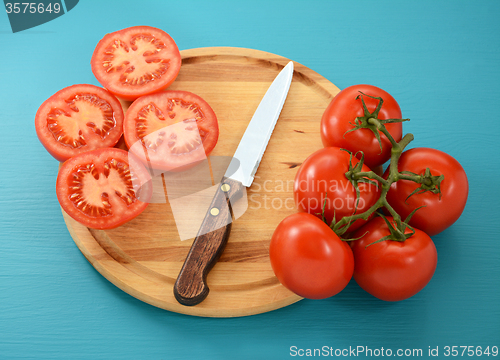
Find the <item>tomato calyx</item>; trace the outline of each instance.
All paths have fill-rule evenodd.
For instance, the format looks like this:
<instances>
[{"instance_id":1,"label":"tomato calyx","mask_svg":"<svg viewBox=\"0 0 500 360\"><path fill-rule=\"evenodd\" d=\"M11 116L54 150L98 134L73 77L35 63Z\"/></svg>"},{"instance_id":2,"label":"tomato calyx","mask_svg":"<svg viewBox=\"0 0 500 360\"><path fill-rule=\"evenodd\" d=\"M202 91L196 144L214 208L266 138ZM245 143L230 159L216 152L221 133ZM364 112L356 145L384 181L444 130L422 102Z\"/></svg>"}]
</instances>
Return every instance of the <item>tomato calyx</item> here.
<instances>
[{"instance_id":1,"label":"tomato calyx","mask_svg":"<svg viewBox=\"0 0 500 360\"><path fill-rule=\"evenodd\" d=\"M421 175L408 171L401 171L399 174L399 179L408 180L416 182L421 185L413 191L405 200L405 204L409 198L414 195L421 194L428 191L432 192L434 194L439 194L439 198L441 201L441 183L444 179L444 175L432 175L429 168L426 169L423 175Z\"/></svg>"},{"instance_id":2,"label":"tomato calyx","mask_svg":"<svg viewBox=\"0 0 500 360\"><path fill-rule=\"evenodd\" d=\"M350 155L348 170L345 174L345 176L349 181L355 190L356 196L355 206L353 216L357 213L361 197L361 193L359 188L360 184L364 184L373 185L379 188L379 184L377 180L378 175L372 172L364 172L362 171L364 163L364 153L361 151L355 154L346 149L340 149L346 152ZM344 235L356 219L349 219L346 224L341 225L336 232L338 236ZM353 156L357 157L359 153L360 159L354 167L353 163ZM327 198L325 195L325 201L323 205L322 219L326 219L324 214ZM367 220L373 211L369 211L373 209L366 210L366 218L362 217L362 219ZM330 226L333 230L336 224L335 213ZM371 179L370 176L374 176ZM354 240L353 238L348 240Z\"/></svg>"},{"instance_id":3,"label":"tomato calyx","mask_svg":"<svg viewBox=\"0 0 500 360\"><path fill-rule=\"evenodd\" d=\"M397 223L393 224L381 213L377 213L378 216L382 217L388 228L390 232L390 234L378 240L368 244L365 246L367 247L383 241L389 240L402 242L408 239L415 234L415 229L409 225L409 222L414 213L419 209L417 207L404 221ZM406 229L410 229L410 233L406 233Z\"/></svg>"},{"instance_id":4,"label":"tomato calyx","mask_svg":"<svg viewBox=\"0 0 500 360\"><path fill-rule=\"evenodd\" d=\"M384 125L390 123L399 123L409 121L409 119L378 119L378 116L383 104L383 99L380 97L376 97L369 95L362 93L364 92L359 91L360 94L356 96L356 100L361 99L364 115L364 116L355 118L355 124L350 123L355 127L346 132L344 135L350 132L355 131L361 129L367 129L371 131L374 135L378 141L380 149L380 155L383 151L382 146L382 141L380 136L380 132L384 133L387 136L388 131L382 131L385 129ZM379 101L378 105L374 111L370 113L365 103L363 96L366 96ZM389 134L388 138L393 146L395 145L395 141L393 137Z\"/></svg>"},{"instance_id":5,"label":"tomato calyx","mask_svg":"<svg viewBox=\"0 0 500 360\"><path fill-rule=\"evenodd\" d=\"M378 187L378 182L374 180L378 177L375 173L374 175L375 179L368 177L368 174L371 176L373 174L361 172L364 162L364 152L359 152L353 155L356 156L360 153L360 158L358 163L354 167L352 163L353 153L345 149L340 149L347 152L350 154L349 165L349 169L345 174L346 178L350 181L354 188L355 188L357 197L356 208L359 202L359 183L366 183L371 184Z\"/></svg>"}]
</instances>

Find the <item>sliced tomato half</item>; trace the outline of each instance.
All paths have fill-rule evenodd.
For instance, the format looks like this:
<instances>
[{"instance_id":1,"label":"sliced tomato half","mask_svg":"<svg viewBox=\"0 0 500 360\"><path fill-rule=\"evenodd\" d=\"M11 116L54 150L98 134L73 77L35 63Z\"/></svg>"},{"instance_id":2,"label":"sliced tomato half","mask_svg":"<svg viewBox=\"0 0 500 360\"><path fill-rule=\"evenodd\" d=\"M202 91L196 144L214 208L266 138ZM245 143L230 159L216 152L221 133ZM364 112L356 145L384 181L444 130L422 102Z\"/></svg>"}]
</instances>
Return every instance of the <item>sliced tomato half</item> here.
<instances>
[{"instance_id":1,"label":"sliced tomato half","mask_svg":"<svg viewBox=\"0 0 500 360\"><path fill-rule=\"evenodd\" d=\"M143 161L153 168L167 171L174 170L181 170L202 160L211 153L218 140L219 130L216 115L210 105L198 95L185 91L162 91L154 94L142 97L133 102L127 111L124 122L124 138L129 149Z\"/></svg>"},{"instance_id":2,"label":"sliced tomato half","mask_svg":"<svg viewBox=\"0 0 500 360\"><path fill-rule=\"evenodd\" d=\"M155 92L166 88L174 81L178 74L181 66L181 56L175 41L165 32L157 28L146 26L131 27L105 35L98 43L91 58L91 65L92 71L99 82L108 90L120 98L127 100L133 100L141 96Z\"/></svg>"},{"instance_id":3,"label":"sliced tomato half","mask_svg":"<svg viewBox=\"0 0 500 360\"><path fill-rule=\"evenodd\" d=\"M67 87L59 91L46 100L37 111L35 118L35 126L37 134L42 144L53 157L60 161L64 161L79 153L104 147L112 147L117 143L123 132L123 111L119 101L110 93L104 89L93 85L80 84Z\"/></svg>"},{"instance_id":4,"label":"sliced tomato half","mask_svg":"<svg viewBox=\"0 0 500 360\"><path fill-rule=\"evenodd\" d=\"M57 197L62 208L67 214L85 226L96 229L110 229L122 225L136 217L145 210L152 195L152 187L150 174L138 159L127 151L115 148L105 148L79 154L66 161L61 167L57 178L56 189Z\"/></svg>"}]
</instances>

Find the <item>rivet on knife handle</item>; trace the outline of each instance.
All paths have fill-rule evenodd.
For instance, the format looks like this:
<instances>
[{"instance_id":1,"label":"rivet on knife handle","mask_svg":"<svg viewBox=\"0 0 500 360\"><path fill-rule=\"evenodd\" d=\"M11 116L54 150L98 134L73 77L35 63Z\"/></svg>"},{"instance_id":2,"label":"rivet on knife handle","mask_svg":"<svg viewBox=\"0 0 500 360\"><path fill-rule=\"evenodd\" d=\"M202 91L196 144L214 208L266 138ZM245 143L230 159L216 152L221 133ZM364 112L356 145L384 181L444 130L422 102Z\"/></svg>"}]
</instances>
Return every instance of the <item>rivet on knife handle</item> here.
<instances>
[{"instance_id":1,"label":"rivet on knife handle","mask_svg":"<svg viewBox=\"0 0 500 360\"><path fill-rule=\"evenodd\" d=\"M199 231L193 243L178 277L174 287L174 295L178 302L184 305L189 306L197 305L205 299L209 292L209 290L206 280L209 272L218 260L224 249L230 233L232 221L231 216L231 202L236 202L244 190L244 186L240 182L226 178L223 178L206 214Z\"/></svg>"}]
</instances>

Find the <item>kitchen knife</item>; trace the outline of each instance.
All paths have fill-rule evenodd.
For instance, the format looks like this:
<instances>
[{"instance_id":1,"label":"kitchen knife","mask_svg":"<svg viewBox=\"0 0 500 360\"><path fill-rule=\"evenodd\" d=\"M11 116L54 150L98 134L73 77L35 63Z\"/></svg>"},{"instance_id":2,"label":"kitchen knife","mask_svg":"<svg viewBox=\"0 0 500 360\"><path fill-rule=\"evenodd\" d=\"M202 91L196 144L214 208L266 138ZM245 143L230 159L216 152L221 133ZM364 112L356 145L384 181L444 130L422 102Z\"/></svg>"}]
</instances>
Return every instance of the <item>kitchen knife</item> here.
<instances>
[{"instance_id":1,"label":"kitchen knife","mask_svg":"<svg viewBox=\"0 0 500 360\"><path fill-rule=\"evenodd\" d=\"M267 91L254 114L220 183L178 276L174 288L174 296L181 305L192 306L201 303L209 293L209 288L207 284L207 275L220 257L225 247L230 233L232 221L232 214L231 203L235 203L252 183L256 172L282 109L289 90L293 75L293 62L289 62L277 76Z\"/></svg>"}]
</instances>

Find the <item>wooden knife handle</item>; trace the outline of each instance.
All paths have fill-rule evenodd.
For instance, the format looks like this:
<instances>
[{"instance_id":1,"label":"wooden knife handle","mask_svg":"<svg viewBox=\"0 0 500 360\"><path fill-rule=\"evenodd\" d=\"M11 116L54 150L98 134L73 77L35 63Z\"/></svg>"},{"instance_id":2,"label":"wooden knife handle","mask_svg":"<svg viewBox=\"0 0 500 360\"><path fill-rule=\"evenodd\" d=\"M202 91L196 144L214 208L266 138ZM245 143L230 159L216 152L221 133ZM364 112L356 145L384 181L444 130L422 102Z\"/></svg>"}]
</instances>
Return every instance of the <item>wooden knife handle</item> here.
<instances>
[{"instance_id":1,"label":"wooden knife handle","mask_svg":"<svg viewBox=\"0 0 500 360\"><path fill-rule=\"evenodd\" d=\"M206 214L204 219L179 274L174 287L174 293L175 297L179 303L188 306L196 305L200 303L205 299L209 292L209 288L206 281L207 276L209 272L221 256L226 244L230 233L232 221L232 215L231 202L237 201L242 194L244 188L241 183L227 178L223 178Z\"/></svg>"}]
</instances>

